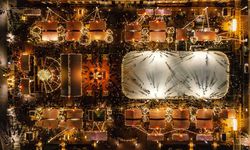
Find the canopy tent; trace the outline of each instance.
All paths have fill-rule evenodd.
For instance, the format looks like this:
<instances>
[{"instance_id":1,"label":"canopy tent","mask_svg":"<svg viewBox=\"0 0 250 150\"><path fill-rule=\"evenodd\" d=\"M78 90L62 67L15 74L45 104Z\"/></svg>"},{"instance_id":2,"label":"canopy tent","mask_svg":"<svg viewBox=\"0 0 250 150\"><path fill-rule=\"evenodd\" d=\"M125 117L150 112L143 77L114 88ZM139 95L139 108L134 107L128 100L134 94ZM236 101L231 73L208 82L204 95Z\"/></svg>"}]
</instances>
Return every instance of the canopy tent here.
<instances>
[{"instance_id":1,"label":"canopy tent","mask_svg":"<svg viewBox=\"0 0 250 150\"><path fill-rule=\"evenodd\" d=\"M179 98L183 98L183 96L191 96L200 99L220 99L227 94L229 86L229 61L227 57L224 53L216 51L197 51L193 52L183 51L176 52L162 51L132 51L124 56L122 66L122 90L126 97L133 99L158 99Z\"/></svg>"}]
</instances>

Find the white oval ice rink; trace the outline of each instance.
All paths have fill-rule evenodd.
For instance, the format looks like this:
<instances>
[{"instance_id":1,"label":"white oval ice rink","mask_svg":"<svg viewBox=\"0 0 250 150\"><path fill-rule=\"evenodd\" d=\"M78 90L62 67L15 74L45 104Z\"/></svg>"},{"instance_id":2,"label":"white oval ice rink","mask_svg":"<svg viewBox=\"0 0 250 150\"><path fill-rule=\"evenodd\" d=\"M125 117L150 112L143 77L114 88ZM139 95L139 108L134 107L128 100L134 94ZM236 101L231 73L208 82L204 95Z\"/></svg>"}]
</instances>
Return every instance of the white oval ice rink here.
<instances>
[{"instance_id":1,"label":"white oval ice rink","mask_svg":"<svg viewBox=\"0 0 250 150\"><path fill-rule=\"evenodd\" d=\"M189 96L201 99L219 99L226 95L229 87L229 61L227 57L224 53L216 51L194 51L196 52L180 51L173 52L165 51L132 51L124 56L122 64L122 89L125 96L131 99L162 99L183 98L183 96Z\"/></svg>"}]
</instances>

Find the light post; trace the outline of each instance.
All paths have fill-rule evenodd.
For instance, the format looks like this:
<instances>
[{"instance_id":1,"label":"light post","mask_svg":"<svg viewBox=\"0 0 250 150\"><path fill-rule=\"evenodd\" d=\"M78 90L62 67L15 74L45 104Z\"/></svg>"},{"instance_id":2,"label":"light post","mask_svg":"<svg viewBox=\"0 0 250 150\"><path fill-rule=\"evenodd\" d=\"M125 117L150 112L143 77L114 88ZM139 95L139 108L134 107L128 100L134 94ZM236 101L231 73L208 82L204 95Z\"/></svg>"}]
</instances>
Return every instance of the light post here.
<instances>
[{"instance_id":1,"label":"light post","mask_svg":"<svg viewBox=\"0 0 250 150\"><path fill-rule=\"evenodd\" d=\"M237 138L238 124L237 119L234 118L232 121L233 123L233 150L237 150Z\"/></svg>"}]
</instances>

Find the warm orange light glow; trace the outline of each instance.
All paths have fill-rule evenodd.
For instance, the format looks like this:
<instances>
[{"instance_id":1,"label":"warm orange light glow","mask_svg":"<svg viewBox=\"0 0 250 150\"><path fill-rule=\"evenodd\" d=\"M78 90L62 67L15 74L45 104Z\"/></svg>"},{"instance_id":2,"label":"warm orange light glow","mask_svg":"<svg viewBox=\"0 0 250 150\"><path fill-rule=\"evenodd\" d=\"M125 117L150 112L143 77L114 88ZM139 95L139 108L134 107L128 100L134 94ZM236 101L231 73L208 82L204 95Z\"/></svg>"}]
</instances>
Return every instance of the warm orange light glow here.
<instances>
[{"instance_id":1,"label":"warm orange light glow","mask_svg":"<svg viewBox=\"0 0 250 150\"><path fill-rule=\"evenodd\" d=\"M24 21L28 20L27 19L27 17L25 16L21 16L21 20Z\"/></svg>"},{"instance_id":2,"label":"warm orange light glow","mask_svg":"<svg viewBox=\"0 0 250 150\"><path fill-rule=\"evenodd\" d=\"M190 140L189 146L189 150L193 150L194 146L194 143L191 141Z\"/></svg>"},{"instance_id":3,"label":"warm orange light glow","mask_svg":"<svg viewBox=\"0 0 250 150\"><path fill-rule=\"evenodd\" d=\"M231 23L231 29L234 33L237 29L237 20L235 19L233 19Z\"/></svg>"},{"instance_id":4,"label":"warm orange light glow","mask_svg":"<svg viewBox=\"0 0 250 150\"><path fill-rule=\"evenodd\" d=\"M162 145L159 141L158 146L160 149L162 146Z\"/></svg>"},{"instance_id":5,"label":"warm orange light glow","mask_svg":"<svg viewBox=\"0 0 250 150\"><path fill-rule=\"evenodd\" d=\"M237 131L238 125L237 119L233 119L232 122L233 120L233 131Z\"/></svg>"},{"instance_id":6,"label":"warm orange light glow","mask_svg":"<svg viewBox=\"0 0 250 150\"><path fill-rule=\"evenodd\" d=\"M218 147L218 143L215 142L211 145L215 148L217 148Z\"/></svg>"},{"instance_id":7,"label":"warm orange light glow","mask_svg":"<svg viewBox=\"0 0 250 150\"><path fill-rule=\"evenodd\" d=\"M92 60L92 55L89 55L89 56L83 65L83 70L87 72L82 76L86 76L85 77L83 81L84 85L87 85L83 87L87 89L83 91L88 95L92 95L93 93L93 85L95 85L99 87L102 87L102 92L105 96L106 95L108 94L108 90L107 86L109 79L109 74L110 70L107 56L104 55L103 58L102 62L102 66L97 65L97 66L94 64L98 62L93 63ZM87 68L89 69L84 69Z\"/></svg>"},{"instance_id":8,"label":"warm orange light glow","mask_svg":"<svg viewBox=\"0 0 250 150\"><path fill-rule=\"evenodd\" d=\"M30 55L30 52L26 51L21 54L23 55Z\"/></svg>"}]
</instances>

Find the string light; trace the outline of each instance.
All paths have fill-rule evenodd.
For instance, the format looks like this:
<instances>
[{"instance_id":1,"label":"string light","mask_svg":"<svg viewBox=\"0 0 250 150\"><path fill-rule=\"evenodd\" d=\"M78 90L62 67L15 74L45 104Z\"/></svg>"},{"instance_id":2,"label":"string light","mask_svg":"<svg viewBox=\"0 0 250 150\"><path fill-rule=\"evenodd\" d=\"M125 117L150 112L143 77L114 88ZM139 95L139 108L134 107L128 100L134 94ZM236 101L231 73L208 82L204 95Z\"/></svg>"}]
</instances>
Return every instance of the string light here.
<instances>
[{"instance_id":1,"label":"string light","mask_svg":"<svg viewBox=\"0 0 250 150\"><path fill-rule=\"evenodd\" d=\"M138 140L134 138L130 139L126 139L118 138L119 141L124 142L136 142Z\"/></svg>"},{"instance_id":2,"label":"string light","mask_svg":"<svg viewBox=\"0 0 250 150\"><path fill-rule=\"evenodd\" d=\"M129 139L123 139L119 138L117 143L115 144L118 146L120 145L119 141L126 142L133 142L133 144L134 144L136 148L137 146L138 148L139 144L135 138ZM237 21L238 20L234 19L232 21L232 31L236 31L237 29ZM238 125L237 119L234 119L232 120L233 124L233 131L237 131ZM194 146L194 144L192 140L191 140L189 144L188 143L190 150L193 150ZM40 140L37 144L37 147L42 147L42 143ZM157 141L159 149L160 148L162 147L162 143ZM213 147L218 147L218 144L215 142L212 143ZM92 146L97 147L97 145L99 141L97 141L92 144L94 145ZM166 111L170 117L170 113L171 113L173 112L169 109L170 110L166 110ZM62 149L64 148L66 144L63 142L61 143ZM11 35L7 35L11 40L12 36ZM206 111L209 109L205 108L203 109ZM182 111L182 107L178 108ZM156 111L158 112L159 110L157 107ZM99 111L99 108L97 108L96 111ZM181 133L180 137L184 136ZM84 136L85 139L87 139L87 136ZM123 110L123 107L119 108L122 110ZM76 108L74 108L73 110L74 112ZM134 39L131 40L134 42ZM157 19L157 23L159 22ZM246 107L246 111L248 111L247 109ZM99 20L95 21L98 22L98 21ZM50 107L49 110L51 109ZM74 127L73 130L75 129ZM49 20L48 22L50 22ZM159 129L158 127L157 129ZM14 37L13 38L14 40Z\"/></svg>"}]
</instances>

